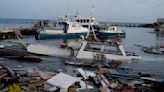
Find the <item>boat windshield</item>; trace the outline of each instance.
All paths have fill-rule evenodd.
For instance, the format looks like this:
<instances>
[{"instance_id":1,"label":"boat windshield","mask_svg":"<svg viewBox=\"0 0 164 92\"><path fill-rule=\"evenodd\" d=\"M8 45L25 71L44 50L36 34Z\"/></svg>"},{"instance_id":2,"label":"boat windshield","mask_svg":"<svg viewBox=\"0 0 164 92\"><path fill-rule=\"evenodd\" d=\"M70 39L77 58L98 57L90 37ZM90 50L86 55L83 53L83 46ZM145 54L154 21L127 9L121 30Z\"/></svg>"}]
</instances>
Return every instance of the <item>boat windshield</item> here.
<instances>
[{"instance_id":1,"label":"boat windshield","mask_svg":"<svg viewBox=\"0 0 164 92\"><path fill-rule=\"evenodd\" d=\"M115 46L111 45L113 46L100 44L91 43L87 43L86 48L84 50L86 51L97 52L109 54L115 54L120 55L121 53L117 46Z\"/></svg>"},{"instance_id":2,"label":"boat windshield","mask_svg":"<svg viewBox=\"0 0 164 92\"><path fill-rule=\"evenodd\" d=\"M92 18L84 18L82 19L76 19L77 22L82 23L90 23L91 22L92 23L96 21Z\"/></svg>"},{"instance_id":3,"label":"boat windshield","mask_svg":"<svg viewBox=\"0 0 164 92\"><path fill-rule=\"evenodd\" d=\"M118 47L114 46L106 46L104 52L110 54L114 54L121 55L121 52Z\"/></svg>"},{"instance_id":4,"label":"boat windshield","mask_svg":"<svg viewBox=\"0 0 164 92\"><path fill-rule=\"evenodd\" d=\"M114 31L116 30L115 27L111 27L110 29L109 27L109 30Z\"/></svg>"},{"instance_id":5,"label":"boat windshield","mask_svg":"<svg viewBox=\"0 0 164 92\"><path fill-rule=\"evenodd\" d=\"M47 28L47 29L52 30L63 30L64 29L64 25L62 24L58 24L52 27Z\"/></svg>"}]
</instances>

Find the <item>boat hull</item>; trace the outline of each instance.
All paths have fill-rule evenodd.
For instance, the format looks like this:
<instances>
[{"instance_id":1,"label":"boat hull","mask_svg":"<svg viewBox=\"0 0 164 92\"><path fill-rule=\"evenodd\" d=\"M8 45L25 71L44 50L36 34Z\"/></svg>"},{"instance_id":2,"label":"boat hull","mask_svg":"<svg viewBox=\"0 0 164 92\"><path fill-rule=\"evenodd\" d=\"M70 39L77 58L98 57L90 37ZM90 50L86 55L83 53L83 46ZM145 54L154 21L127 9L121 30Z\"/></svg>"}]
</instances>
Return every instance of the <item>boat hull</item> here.
<instances>
[{"instance_id":1,"label":"boat hull","mask_svg":"<svg viewBox=\"0 0 164 92\"><path fill-rule=\"evenodd\" d=\"M53 47L47 45L39 44L32 44L28 46L27 47L27 52L39 55L51 56L66 57L70 57L71 55L71 50L69 48L65 48Z\"/></svg>"},{"instance_id":2,"label":"boat hull","mask_svg":"<svg viewBox=\"0 0 164 92\"><path fill-rule=\"evenodd\" d=\"M77 56L75 57L80 60L85 60L83 59L88 60L92 60L99 61L112 60L122 60L120 61L124 60L122 61L126 60L124 61L133 60L138 60L142 58L139 56L128 56L114 55L110 54L106 55L100 53L94 53L95 55L91 54L88 54L84 56L85 55ZM96 54L100 55L98 57Z\"/></svg>"},{"instance_id":3,"label":"boat hull","mask_svg":"<svg viewBox=\"0 0 164 92\"><path fill-rule=\"evenodd\" d=\"M18 50L6 48L0 48L0 56L12 59L20 60L23 61L21 60L26 61L31 61L38 62L43 61L40 57L33 55L25 51Z\"/></svg>"},{"instance_id":4,"label":"boat hull","mask_svg":"<svg viewBox=\"0 0 164 92\"><path fill-rule=\"evenodd\" d=\"M116 37L125 38L126 37L126 33L121 32L123 33L113 33L103 32L99 32L98 35L98 37L102 38L100 37L104 38L102 37L109 38L118 38Z\"/></svg>"},{"instance_id":5,"label":"boat hull","mask_svg":"<svg viewBox=\"0 0 164 92\"><path fill-rule=\"evenodd\" d=\"M72 39L79 38L83 35L84 37L87 33L88 32L85 32L81 33L69 33L55 34L40 34L39 37L40 35L39 39L41 40L54 39L62 39L60 38L65 39Z\"/></svg>"},{"instance_id":6,"label":"boat hull","mask_svg":"<svg viewBox=\"0 0 164 92\"><path fill-rule=\"evenodd\" d=\"M109 49L105 49L105 50L103 48L108 48L104 46L104 45L96 43L95 45L95 43L91 43L83 42L83 44L81 48L78 52L75 57L78 59L82 59L93 60L101 61L104 60L137 60L141 59L141 57L134 54L135 55L130 55L129 53L129 56L127 52L126 54L124 50L122 47L122 45L120 45L118 49L122 52L114 53L112 53L112 50L110 53ZM101 48L98 48L98 46L101 46ZM103 52L106 51L104 50L108 51L108 52Z\"/></svg>"}]
</instances>

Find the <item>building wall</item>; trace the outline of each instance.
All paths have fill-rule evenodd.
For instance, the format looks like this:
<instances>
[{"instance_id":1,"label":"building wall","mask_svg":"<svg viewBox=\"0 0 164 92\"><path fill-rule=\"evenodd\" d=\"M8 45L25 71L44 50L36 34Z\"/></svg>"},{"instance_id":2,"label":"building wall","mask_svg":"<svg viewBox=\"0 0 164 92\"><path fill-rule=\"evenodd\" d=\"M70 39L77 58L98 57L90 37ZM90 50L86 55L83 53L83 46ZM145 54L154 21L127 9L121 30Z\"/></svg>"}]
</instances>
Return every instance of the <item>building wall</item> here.
<instances>
[{"instance_id":1,"label":"building wall","mask_svg":"<svg viewBox=\"0 0 164 92\"><path fill-rule=\"evenodd\" d=\"M164 23L164 18L158 18L157 21L159 23Z\"/></svg>"}]
</instances>

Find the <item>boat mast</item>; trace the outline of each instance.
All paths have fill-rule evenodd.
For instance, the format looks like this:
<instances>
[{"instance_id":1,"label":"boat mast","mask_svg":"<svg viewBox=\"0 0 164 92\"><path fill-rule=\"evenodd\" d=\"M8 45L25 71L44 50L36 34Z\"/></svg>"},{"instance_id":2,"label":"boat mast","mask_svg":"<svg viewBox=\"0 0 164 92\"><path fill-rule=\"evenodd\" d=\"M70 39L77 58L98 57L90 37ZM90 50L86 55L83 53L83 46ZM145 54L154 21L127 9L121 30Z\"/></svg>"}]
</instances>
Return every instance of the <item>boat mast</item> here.
<instances>
[{"instance_id":1,"label":"boat mast","mask_svg":"<svg viewBox=\"0 0 164 92\"><path fill-rule=\"evenodd\" d=\"M94 13L93 15L94 11L94 5L92 3L91 8L91 17L94 17Z\"/></svg>"},{"instance_id":2,"label":"boat mast","mask_svg":"<svg viewBox=\"0 0 164 92\"><path fill-rule=\"evenodd\" d=\"M90 14L91 18L94 17L94 5L92 0L91 1L91 9Z\"/></svg>"}]
</instances>

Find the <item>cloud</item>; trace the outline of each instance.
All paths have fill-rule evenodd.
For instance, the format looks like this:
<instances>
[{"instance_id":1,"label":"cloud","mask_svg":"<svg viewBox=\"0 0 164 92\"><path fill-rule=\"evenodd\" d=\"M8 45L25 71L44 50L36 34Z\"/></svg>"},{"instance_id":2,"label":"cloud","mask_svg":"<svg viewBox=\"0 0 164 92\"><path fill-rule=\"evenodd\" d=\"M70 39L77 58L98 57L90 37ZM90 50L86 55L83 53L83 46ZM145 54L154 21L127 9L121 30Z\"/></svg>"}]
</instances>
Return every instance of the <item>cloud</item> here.
<instances>
[{"instance_id":1,"label":"cloud","mask_svg":"<svg viewBox=\"0 0 164 92\"><path fill-rule=\"evenodd\" d=\"M17 18L50 18L54 17L55 18L56 16L68 14L71 15L76 14L76 12L80 12L80 15L84 17L88 17L90 15L92 3L94 6L94 16L100 20L104 20L123 21L152 21L152 18L156 18L164 16L164 12L160 12L164 10L164 0L0 0L0 17Z\"/></svg>"},{"instance_id":2,"label":"cloud","mask_svg":"<svg viewBox=\"0 0 164 92\"><path fill-rule=\"evenodd\" d=\"M152 2L154 0L136 0L136 4L147 4Z\"/></svg>"}]
</instances>

